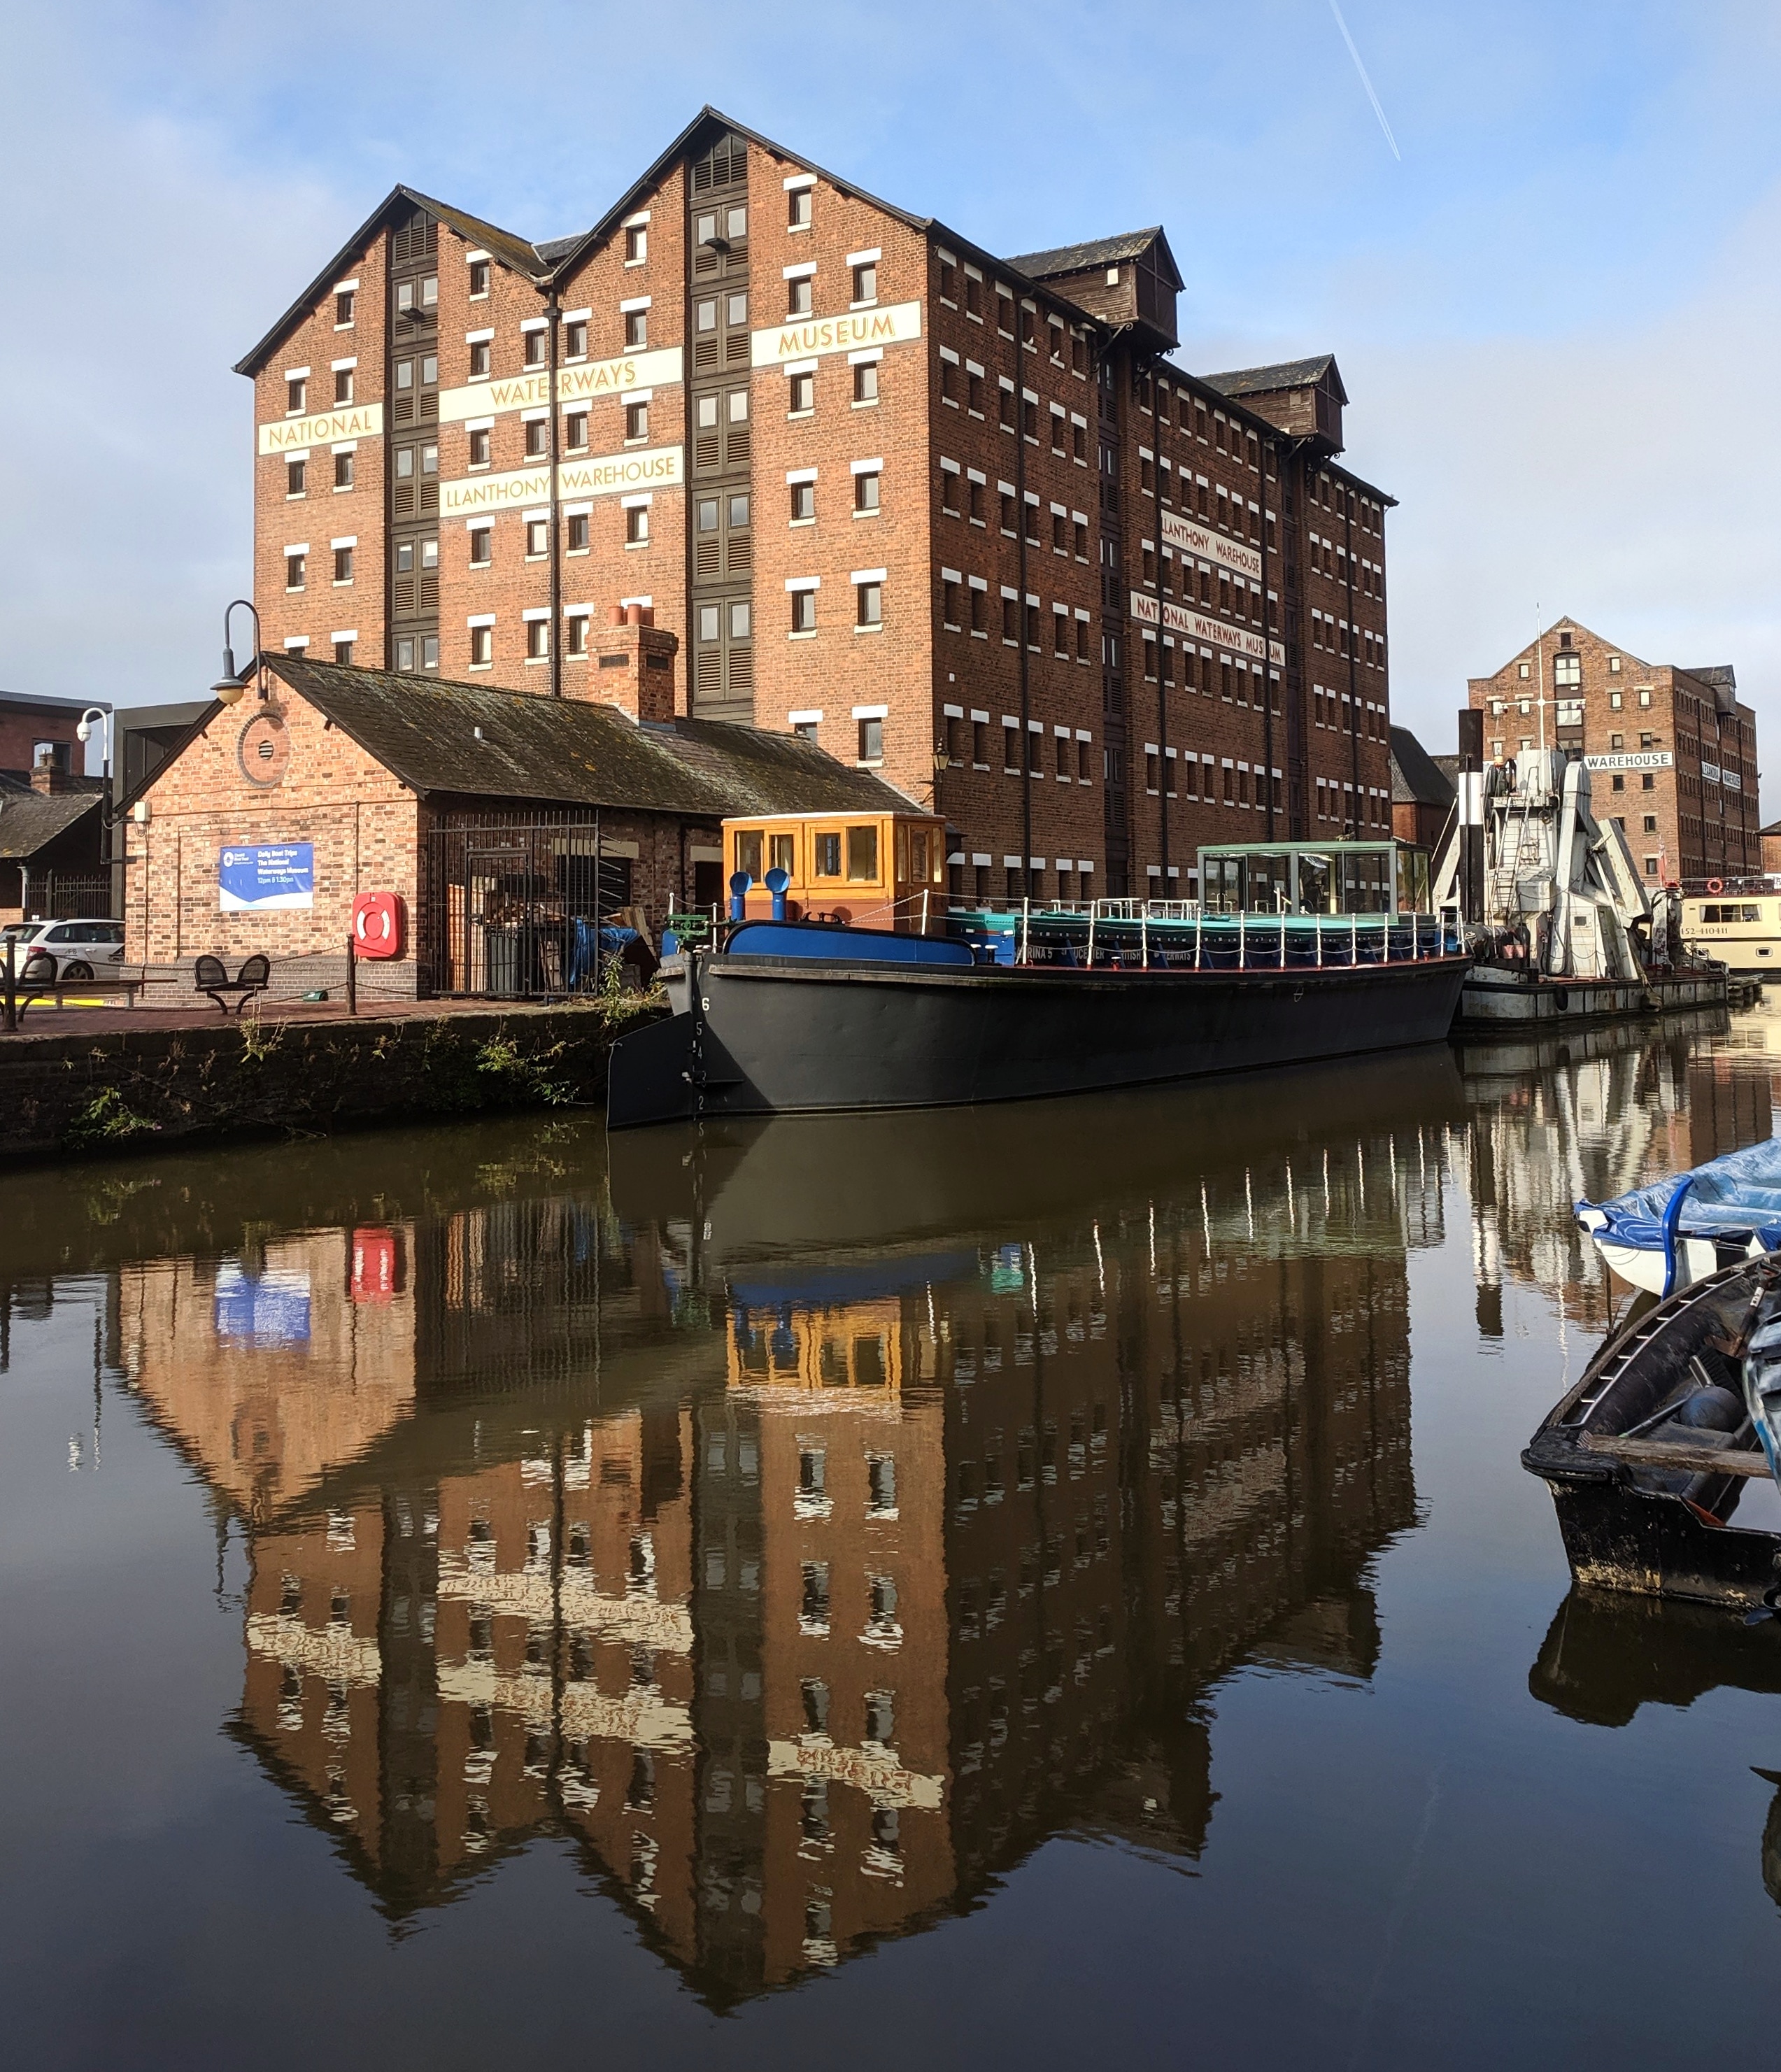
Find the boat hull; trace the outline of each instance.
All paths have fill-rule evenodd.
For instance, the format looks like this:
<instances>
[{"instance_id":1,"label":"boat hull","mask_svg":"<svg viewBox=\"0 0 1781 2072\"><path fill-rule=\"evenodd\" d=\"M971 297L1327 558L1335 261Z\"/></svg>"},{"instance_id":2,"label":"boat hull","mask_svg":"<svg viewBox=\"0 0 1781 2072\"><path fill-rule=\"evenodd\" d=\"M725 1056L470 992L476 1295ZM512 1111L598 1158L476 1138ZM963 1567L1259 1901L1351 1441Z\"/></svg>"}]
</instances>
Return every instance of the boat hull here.
<instances>
[{"instance_id":1,"label":"boat hull","mask_svg":"<svg viewBox=\"0 0 1781 2072\"><path fill-rule=\"evenodd\" d=\"M1598 1021L1643 1018L1697 1009L1724 1008L1727 1002L1727 982L1724 972L1708 972L1697 976L1654 978L1639 981L1549 978L1480 964L1468 976L1458 1006L1455 1031L1466 1034L1530 1032L1544 1028Z\"/></svg>"},{"instance_id":2,"label":"boat hull","mask_svg":"<svg viewBox=\"0 0 1781 2072\"><path fill-rule=\"evenodd\" d=\"M1133 1087L1438 1042L1446 1036L1468 964L1459 956L1360 968L1267 971L1112 972L1039 968L926 968L715 954L699 960L692 976L698 992L687 1012L623 1039L614 1049L609 1086L609 1127L742 1115L956 1106Z\"/></svg>"}]
</instances>

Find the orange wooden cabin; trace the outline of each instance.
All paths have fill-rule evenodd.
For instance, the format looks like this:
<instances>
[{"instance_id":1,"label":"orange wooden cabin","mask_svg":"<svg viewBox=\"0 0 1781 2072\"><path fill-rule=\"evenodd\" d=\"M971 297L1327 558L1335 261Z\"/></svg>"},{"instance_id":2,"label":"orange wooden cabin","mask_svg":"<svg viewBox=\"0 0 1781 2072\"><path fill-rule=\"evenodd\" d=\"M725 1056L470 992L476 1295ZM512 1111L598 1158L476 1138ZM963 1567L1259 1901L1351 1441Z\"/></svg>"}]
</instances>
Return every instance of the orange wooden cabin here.
<instances>
[{"instance_id":1,"label":"orange wooden cabin","mask_svg":"<svg viewBox=\"0 0 1781 2072\"><path fill-rule=\"evenodd\" d=\"M787 918L842 920L864 927L938 934L944 929L945 822L939 816L915 813L826 813L751 816L723 822L726 890L736 874L746 872L751 883L745 901L747 919L770 917L773 901L764 881L769 870L787 871Z\"/></svg>"}]
</instances>

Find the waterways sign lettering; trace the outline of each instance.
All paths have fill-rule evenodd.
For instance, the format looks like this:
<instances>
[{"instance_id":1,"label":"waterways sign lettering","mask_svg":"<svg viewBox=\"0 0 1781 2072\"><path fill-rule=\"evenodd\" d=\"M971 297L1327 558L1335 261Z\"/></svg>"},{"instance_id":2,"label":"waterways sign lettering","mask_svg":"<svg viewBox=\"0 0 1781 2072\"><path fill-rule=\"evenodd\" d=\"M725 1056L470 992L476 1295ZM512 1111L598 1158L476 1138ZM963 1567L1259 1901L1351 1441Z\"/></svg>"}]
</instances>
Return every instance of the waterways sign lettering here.
<instances>
[{"instance_id":1,"label":"waterways sign lettering","mask_svg":"<svg viewBox=\"0 0 1781 2072\"><path fill-rule=\"evenodd\" d=\"M313 844L300 844L224 848L220 852L219 867L220 908L224 912L261 912L313 908L315 872Z\"/></svg>"},{"instance_id":2,"label":"waterways sign lettering","mask_svg":"<svg viewBox=\"0 0 1781 2072\"><path fill-rule=\"evenodd\" d=\"M862 310L834 317L794 321L751 333L751 364L758 368L843 351L854 351L919 339L921 333L921 306L918 301L882 308Z\"/></svg>"},{"instance_id":3,"label":"waterways sign lettering","mask_svg":"<svg viewBox=\"0 0 1781 2072\"><path fill-rule=\"evenodd\" d=\"M557 376L557 396L564 404L619 394L639 388L680 383L682 376L682 350L676 347L628 354L603 361L561 367ZM479 383L441 391L438 417L442 423L456 422L514 409L546 405L549 397L549 370L539 369L513 379Z\"/></svg>"},{"instance_id":4,"label":"waterways sign lettering","mask_svg":"<svg viewBox=\"0 0 1781 2072\"><path fill-rule=\"evenodd\" d=\"M1236 627L1173 603L1163 603L1141 590L1130 593L1130 615L1141 623L1156 626L1199 643L1245 657L1258 664L1265 660L1277 666L1284 665L1285 656L1283 644L1275 640L1265 643L1261 635Z\"/></svg>"},{"instance_id":5,"label":"waterways sign lettering","mask_svg":"<svg viewBox=\"0 0 1781 2072\"><path fill-rule=\"evenodd\" d=\"M258 427L258 453L262 456L306 449L313 445L332 443L380 435L383 430L383 410L381 403L374 401L263 424Z\"/></svg>"},{"instance_id":6,"label":"waterways sign lettering","mask_svg":"<svg viewBox=\"0 0 1781 2072\"><path fill-rule=\"evenodd\" d=\"M557 469L559 498L565 500L675 487L683 481L681 447L648 449L565 463ZM549 500L549 470L547 467L492 475L474 475L446 482L441 487L441 518L446 520L545 505Z\"/></svg>"}]
</instances>

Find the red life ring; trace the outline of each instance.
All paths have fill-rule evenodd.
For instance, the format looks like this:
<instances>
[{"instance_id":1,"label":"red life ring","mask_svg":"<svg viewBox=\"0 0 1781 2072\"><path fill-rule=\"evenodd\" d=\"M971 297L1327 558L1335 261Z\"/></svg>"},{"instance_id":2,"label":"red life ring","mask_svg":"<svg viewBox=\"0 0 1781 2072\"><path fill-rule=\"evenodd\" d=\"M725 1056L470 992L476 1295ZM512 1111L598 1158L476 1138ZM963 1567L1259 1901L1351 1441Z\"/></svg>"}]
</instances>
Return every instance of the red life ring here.
<instances>
[{"instance_id":1,"label":"red life ring","mask_svg":"<svg viewBox=\"0 0 1781 2072\"><path fill-rule=\"evenodd\" d=\"M1710 894L1718 894L1724 891L1724 881L1718 878L1709 878L1705 882L1705 891Z\"/></svg>"}]
</instances>

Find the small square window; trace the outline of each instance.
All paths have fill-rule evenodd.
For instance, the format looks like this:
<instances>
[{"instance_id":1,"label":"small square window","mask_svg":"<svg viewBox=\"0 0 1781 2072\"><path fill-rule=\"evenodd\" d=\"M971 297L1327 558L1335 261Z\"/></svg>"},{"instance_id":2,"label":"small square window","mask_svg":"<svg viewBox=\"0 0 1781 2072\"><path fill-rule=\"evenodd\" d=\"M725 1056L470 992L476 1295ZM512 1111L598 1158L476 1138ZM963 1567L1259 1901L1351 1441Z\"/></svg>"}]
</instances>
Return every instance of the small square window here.
<instances>
[{"instance_id":1,"label":"small square window","mask_svg":"<svg viewBox=\"0 0 1781 2072\"><path fill-rule=\"evenodd\" d=\"M564 651L566 656L571 657L585 656L588 651L588 632L590 620L586 614L577 614L566 619Z\"/></svg>"},{"instance_id":2,"label":"small square window","mask_svg":"<svg viewBox=\"0 0 1781 2072\"><path fill-rule=\"evenodd\" d=\"M334 371L334 401L336 405L351 404L354 399L355 383L355 370L349 368L338 368Z\"/></svg>"},{"instance_id":3,"label":"small square window","mask_svg":"<svg viewBox=\"0 0 1781 2072\"><path fill-rule=\"evenodd\" d=\"M637 263L648 258L648 225L634 225L627 228L625 234L625 259L627 263Z\"/></svg>"},{"instance_id":4,"label":"small square window","mask_svg":"<svg viewBox=\"0 0 1781 2072\"><path fill-rule=\"evenodd\" d=\"M731 530L746 528L750 524L750 498L746 493L736 493L729 497L728 522Z\"/></svg>"},{"instance_id":5,"label":"small square window","mask_svg":"<svg viewBox=\"0 0 1781 2072\"><path fill-rule=\"evenodd\" d=\"M814 743L818 739L818 722L812 721L800 721L793 726L792 732L798 738Z\"/></svg>"},{"instance_id":6,"label":"small square window","mask_svg":"<svg viewBox=\"0 0 1781 2072\"><path fill-rule=\"evenodd\" d=\"M487 340L479 340L471 343L469 347L469 374L475 380L487 378L492 371L492 343ZM398 387L407 386L406 382L401 378L406 368L407 362L398 364Z\"/></svg>"},{"instance_id":7,"label":"small square window","mask_svg":"<svg viewBox=\"0 0 1781 2072\"><path fill-rule=\"evenodd\" d=\"M627 545L647 544L649 539L650 511L648 506L632 506L625 512Z\"/></svg>"},{"instance_id":8,"label":"small square window","mask_svg":"<svg viewBox=\"0 0 1781 2072\"><path fill-rule=\"evenodd\" d=\"M527 654L529 660L546 660L549 652L549 621L544 619L527 620Z\"/></svg>"},{"instance_id":9,"label":"small square window","mask_svg":"<svg viewBox=\"0 0 1781 2072\"><path fill-rule=\"evenodd\" d=\"M492 563L492 528L488 527L479 527L469 531L470 565L474 567L486 567Z\"/></svg>"},{"instance_id":10,"label":"small square window","mask_svg":"<svg viewBox=\"0 0 1781 2072\"><path fill-rule=\"evenodd\" d=\"M1639 705L1643 709L1647 709L1651 706L1652 700L1651 693L1649 689L1641 689L1638 693Z\"/></svg>"},{"instance_id":11,"label":"small square window","mask_svg":"<svg viewBox=\"0 0 1781 2072\"><path fill-rule=\"evenodd\" d=\"M649 436L649 408L647 402L635 401L626 404L624 409L624 435L627 440L644 440Z\"/></svg>"},{"instance_id":12,"label":"small square window","mask_svg":"<svg viewBox=\"0 0 1781 2072\"><path fill-rule=\"evenodd\" d=\"M715 604L701 604L698 608L698 637L701 641L708 643L715 642L720 638L720 607Z\"/></svg>"},{"instance_id":13,"label":"small square window","mask_svg":"<svg viewBox=\"0 0 1781 2072\"><path fill-rule=\"evenodd\" d=\"M743 639L750 637L751 627L751 606L747 601L735 601L730 605L730 634L732 639Z\"/></svg>"},{"instance_id":14,"label":"small square window","mask_svg":"<svg viewBox=\"0 0 1781 2072\"><path fill-rule=\"evenodd\" d=\"M549 544L549 520L543 519L527 520L525 529L526 553L528 558L541 558L547 553Z\"/></svg>"},{"instance_id":15,"label":"small square window","mask_svg":"<svg viewBox=\"0 0 1781 2072\"><path fill-rule=\"evenodd\" d=\"M811 314L813 307L813 276L804 275L795 278L787 283L787 307L788 315L796 316Z\"/></svg>"},{"instance_id":16,"label":"small square window","mask_svg":"<svg viewBox=\"0 0 1781 2072\"><path fill-rule=\"evenodd\" d=\"M569 359L585 358L587 350L587 324L585 319L578 319L565 324L563 333L563 349L565 356Z\"/></svg>"},{"instance_id":17,"label":"small square window","mask_svg":"<svg viewBox=\"0 0 1781 2072\"><path fill-rule=\"evenodd\" d=\"M789 485L791 522L803 523L812 521L815 517L815 483L811 482L802 482Z\"/></svg>"},{"instance_id":18,"label":"small square window","mask_svg":"<svg viewBox=\"0 0 1781 2072\"><path fill-rule=\"evenodd\" d=\"M302 377L287 378L287 397L286 409L287 415L302 415L306 406L306 379Z\"/></svg>"},{"instance_id":19,"label":"small square window","mask_svg":"<svg viewBox=\"0 0 1781 2072\"><path fill-rule=\"evenodd\" d=\"M873 580L856 584L856 625L860 627L877 627L882 623L882 584Z\"/></svg>"},{"instance_id":20,"label":"small square window","mask_svg":"<svg viewBox=\"0 0 1781 2072\"><path fill-rule=\"evenodd\" d=\"M879 368L877 362L865 362L856 365L853 369L853 400L856 404L874 403L879 399L878 380Z\"/></svg>"},{"instance_id":21,"label":"small square window","mask_svg":"<svg viewBox=\"0 0 1781 2072\"><path fill-rule=\"evenodd\" d=\"M286 590L290 593L305 590L306 580L306 556L299 553L286 556Z\"/></svg>"},{"instance_id":22,"label":"small square window","mask_svg":"<svg viewBox=\"0 0 1781 2072\"><path fill-rule=\"evenodd\" d=\"M543 328L535 328L523 333L523 363L529 367L543 366L548 356L547 331Z\"/></svg>"},{"instance_id":23,"label":"small square window","mask_svg":"<svg viewBox=\"0 0 1781 2072\"><path fill-rule=\"evenodd\" d=\"M487 427L471 430L468 435L468 464L472 469L490 466L492 434Z\"/></svg>"},{"instance_id":24,"label":"small square window","mask_svg":"<svg viewBox=\"0 0 1781 2072\"><path fill-rule=\"evenodd\" d=\"M857 514L876 514L880 509L880 475L876 472L862 472L854 475L854 508Z\"/></svg>"},{"instance_id":25,"label":"small square window","mask_svg":"<svg viewBox=\"0 0 1781 2072\"><path fill-rule=\"evenodd\" d=\"M356 454L351 451L341 451L333 454L334 487L337 490L350 489L354 486Z\"/></svg>"},{"instance_id":26,"label":"small square window","mask_svg":"<svg viewBox=\"0 0 1781 2072\"><path fill-rule=\"evenodd\" d=\"M527 458L544 458L548 453L549 420L538 418L528 421L524 427L524 451Z\"/></svg>"},{"instance_id":27,"label":"small square window","mask_svg":"<svg viewBox=\"0 0 1781 2072\"><path fill-rule=\"evenodd\" d=\"M353 663L355 643L352 639L336 639L333 643L333 660L336 664L350 665Z\"/></svg>"},{"instance_id":28,"label":"small square window","mask_svg":"<svg viewBox=\"0 0 1781 2072\"><path fill-rule=\"evenodd\" d=\"M472 260L469 265L469 294L473 299L485 297L489 294L492 263L488 259Z\"/></svg>"},{"instance_id":29,"label":"small square window","mask_svg":"<svg viewBox=\"0 0 1781 2072\"><path fill-rule=\"evenodd\" d=\"M337 585L351 585L354 578L354 549L349 546L334 549L334 582Z\"/></svg>"},{"instance_id":30,"label":"small square window","mask_svg":"<svg viewBox=\"0 0 1781 2072\"><path fill-rule=\"evenodd\" d=\"M640 310L625 312L625 345L630 348L642 348L648 345L648 310Z\"/></svg>"},{"instance_id":31,"label":"small square window","mask_svg":"<svg viewBox=\"0 0 1781 2072\"><path fill-rule=\"evenodd\" d=\"M564 418L564 435L566 446L570 450L579 450L586 448L588 443L589 413L582 410L568 413Z\"/></svg>"},{"instance_id":32,"label":"small square window","mask_svg":"<svg viewBox=\"0 0 1781 2072\"><path fill-rule=\"evenodd\" d=\"M790 190L788 193L788 228L796 229L808 228L812 222L813 189L809 186Z\"/></svg>"},{"instance_id":33,"label":"small square window","mask_svg":"<svg viewBox=\"0 0 1781 2072\"><path fill-rule=\"evenodd\" d=\"M814 374L810 371L792 375L788 380L788 406L790 414L796 415L812 412L814 405Z\"/></svg>"},{"instance_id":34,"label":"small square window","mask_svg":"<svg viewBox=\"0 0 1781 2072\"><path fill-rule=\"evenodd\" d=\"M395 643L395 667L398 672L410 672L415 668L417 651L415 639L411 636L399 638Z\"/></svg>"},{"instance_id":35,"label":"small square window","mask_svg":"<svg viewBox=\"0 0 1781 2072\"><path fill-rule=\"evenodd\" d=\"M794 632L809 632L816 630L817 592L812 588L790 592L791 613L791 630Z\"/></svg>"},{"instance_id":36,"label":"small square window","mask_svg":"<svg viewBox=\"0 0 1781 2072\"><path fill-rule=\"evenodd\" d=\"M286 494L290 498L305 495L306 482L306 462L303 458L290 458L286 464L287 475Z\"/></svg>"},{"instance_id":37,"label":"small square window","mask_svg":"<svg viewBox=\"0 0 1781 2072\"><path fill-rule=\"evenodd\" d=\"M853 269L853 301L856 303L874 302L878 296L878 269L875 262L866 262L855 265Z\"/></svg>"},{"instance_id":38,"label":"small square window","mask_svg":"<svg viewBox=\"0 0 1781 2072\"><path fill-rule=\"evenodd\" d=\"M350 327L355 323L356 291L348 289L335 292L335 328Z\"/></svg>"},{"instance_id":39,"label":"small square window","mask_svg":"<svg viewBox=\"0 0 1781 2072\"><path fill-rule=\"evenodd\" d=\"M1643 831L1647 834L1657 832L1657 821L1655 815L1647 815L1643 816Z\"/></svg>"},{"instance_id":40,"label":"small square window","mask_svg":"<svg viewBox=\"0 0 1781 2072\"><path fill-rule=\"evenodd\" d=\"M493 628L488 625L470 628L470 656L471 667L485 667L492 664L492 655Z\"/></svg>"},{"instance_id":41,"label":"small square window","mask_svg":"<svg viewBox=\"0 0 1781 2072\"><path fill-rule=\"evenodd\" d=\"M566 520L567 549L571 553L588 552L590 543L590 519L586 512L570 515Z\"/></svg>"},{"instance_id":42,"label":"small square window","mask_svg":"<svg viewBox=\"0 0 1781 2072\"><path fill-rule=\"evenodd\" d=\"M882 761L883 751L883 722L882 718L862 718L858 723L858 759L862 763L877 763Z\"/></svg>"}]
</instances>

